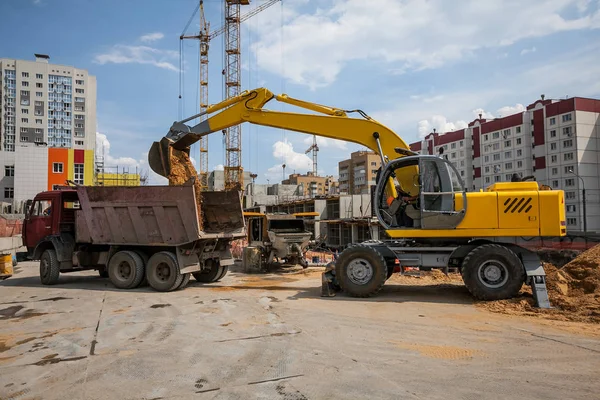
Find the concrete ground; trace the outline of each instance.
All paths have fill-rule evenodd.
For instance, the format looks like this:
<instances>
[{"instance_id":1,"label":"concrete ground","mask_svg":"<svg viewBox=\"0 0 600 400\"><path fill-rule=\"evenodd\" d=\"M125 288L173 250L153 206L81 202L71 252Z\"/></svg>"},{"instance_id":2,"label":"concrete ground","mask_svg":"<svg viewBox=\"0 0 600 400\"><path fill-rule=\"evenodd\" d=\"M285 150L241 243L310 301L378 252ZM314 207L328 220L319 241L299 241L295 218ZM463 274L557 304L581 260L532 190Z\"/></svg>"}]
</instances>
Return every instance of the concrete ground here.
<instances>
[{"instance_id":1,"label":"concrete ground","mask_svg":"<svg viewBox=\"0 0 600 400\"><path fill-rule=\"evenodd\" d=\"M320 270L291 274L247 275L232 272L217 284L200 285L193 280L183 292L160 293L144 288L129 291L114 289L108 280L97 277L95 272L62 275L58 286L40 286L36 262L19 263L16 275L0 284L0 399L409 399L592 399L600 394L600 338L597 327L488 313L477 308L462 285L427 286L387 284L381 294L371 299L354 299L341 295L331 298L320 298Z\"/></svg>"}]
</instances>

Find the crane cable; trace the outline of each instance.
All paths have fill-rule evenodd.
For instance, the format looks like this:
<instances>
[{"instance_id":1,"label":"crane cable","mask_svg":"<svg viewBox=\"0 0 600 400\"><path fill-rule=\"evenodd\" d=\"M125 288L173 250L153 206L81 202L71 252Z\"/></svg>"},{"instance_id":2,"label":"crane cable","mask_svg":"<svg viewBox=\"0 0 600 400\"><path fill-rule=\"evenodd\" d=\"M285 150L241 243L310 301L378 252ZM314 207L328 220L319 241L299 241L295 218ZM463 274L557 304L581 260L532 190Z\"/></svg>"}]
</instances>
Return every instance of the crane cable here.
<instances>
[{"instance_id":1,"label":"crane cable","mask_svg":"<svg viewBox=\"0 0 600 400\"><path fill-rule=\"evenodd\" d=\"M200 0L194 10L183 30L180 36L179 55L179 103L178 107L179 115L179 120L183 119L184 106L183 97L184 75L183 65L184 63L183 38L193 19L198 11L200 7Z\"/></svg>"}]
</instances>

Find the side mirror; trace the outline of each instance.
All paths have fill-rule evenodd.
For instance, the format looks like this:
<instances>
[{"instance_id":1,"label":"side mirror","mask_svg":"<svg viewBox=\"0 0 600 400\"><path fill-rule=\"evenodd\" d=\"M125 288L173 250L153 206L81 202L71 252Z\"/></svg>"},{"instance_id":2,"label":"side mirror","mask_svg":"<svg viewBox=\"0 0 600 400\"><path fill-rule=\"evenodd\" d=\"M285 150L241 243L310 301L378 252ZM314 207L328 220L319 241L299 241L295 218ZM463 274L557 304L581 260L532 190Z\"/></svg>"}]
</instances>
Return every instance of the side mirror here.
<instances>
[{"instance_id":1,"label":"side mirror","mask_svg":"<svg viewBox=\"0 0 600 400\"><path fill-rule=\"evenodd\" d=\"M29 215L29 212L33 202L31 199L28 199L25 204L25 208L24 212L26 217Z\"/></svg>"}]
</instances>

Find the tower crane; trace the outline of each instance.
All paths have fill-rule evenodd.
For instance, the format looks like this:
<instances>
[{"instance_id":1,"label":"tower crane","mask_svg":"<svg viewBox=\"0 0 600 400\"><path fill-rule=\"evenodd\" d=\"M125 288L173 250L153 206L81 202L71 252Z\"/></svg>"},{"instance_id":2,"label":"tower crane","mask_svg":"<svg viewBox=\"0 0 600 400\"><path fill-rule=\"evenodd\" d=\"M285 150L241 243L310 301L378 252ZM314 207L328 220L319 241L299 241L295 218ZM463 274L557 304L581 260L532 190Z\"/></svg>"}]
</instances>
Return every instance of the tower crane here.
<instances>
[{"instance_id":1,"label":"tower crane","mask_svg":"<svg viewBox=\"0 0 600 400\"><path fill-rule=\"evenodd\" d=\"M316 135L313 135L313 142L311 146L305 151L305 155L312 151L312 161L313 159L312 167L312 171L314 176L317 176L317 153L319 150L319 148L317 144L317 140Z\"/></svg>"},{"instance_id":2,"label":"tower crane","mask_svg":"<svg viewBox=\"0 0 600 400\"><path fill-rule=\"evenodd\" d=\"M226 76L227 98L238 94L241 85L240 76L239 25L243 22L281 0L269 0L240 17L239 13L240 5L248 5L250 0L224 0L227 9L225 25L211 32L209 22L205 19L203 0L200 0L198 5L190 20L194 17L195 13L199 11L200 29L197 35L185 35L185 31L189 25L189 21L180 37L180 41L187 39L200 40L199 101L199 111L201 115L208 107L208 85L209 41L227 32L227 46L225 50L227 55L227 67L223 70ZM231 188L231 182L238 182L241 188L243 184L243 175L241 171L241 130L238 125L237 130L233 127L225 130L227 161L225 169L225 179ZM208 137L203 137L199 142L200 152L198 173L201 189L206 191L208 187Z\"/></svg>"}]
</instances>

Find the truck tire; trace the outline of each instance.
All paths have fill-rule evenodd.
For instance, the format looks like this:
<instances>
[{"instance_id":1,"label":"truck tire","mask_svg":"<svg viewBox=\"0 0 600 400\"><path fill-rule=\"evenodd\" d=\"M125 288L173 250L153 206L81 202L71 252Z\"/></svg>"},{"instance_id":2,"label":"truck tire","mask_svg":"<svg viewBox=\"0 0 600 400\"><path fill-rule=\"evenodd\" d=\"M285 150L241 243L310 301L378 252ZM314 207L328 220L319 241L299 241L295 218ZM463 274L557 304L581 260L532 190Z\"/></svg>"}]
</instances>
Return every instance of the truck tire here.
<instances>
[{"instance_id":1,"label":"truck tire","mask_svg":"<svg viewBox=\"0 0 600 400\"><path fill-rule=\"evenodd\" d=\"M211 259L210 261L211 268L207 270L195 272L192 273L196 281L203 283L210 283L215 282L222 278L223 271L223 267L221 267L219 263Z\"/></svg>"},{"instance_id":2,"label":"truck tire","mask_svg":"<svg viewBox=\"0 0 600 400\"><path fill-rule=\"evenodd\" d=\"M154 289L161 292L168 292L177 289L181 284L184 278L183 274L181 274L176 256L172 253L167 251L161 251L151 256L146 267L146 278L150 286Z\"/></svg>"},{"instance_id":3,"label":"truck tire","mask_svg":"<svg viewBox=\"0 0 600 400\"><path fill-rule=\"evenodd\" d=\"M132 251L125 250L115 253L110 259L108 265L108 272L110 280L114 286L120 289L132 289L138 287L144 278L144 266L143 261L139 255Z\"/></svg>"},{"instance_id":4,"label":"truck tire","mask_svg":"<svg viewBox=\"0 0 600 400\"><path fill-rule=\"evenodd\" d=\"M221 266L222 271L219 277L217 278L215 282L220 280L225 277L228 272L228 270L229 266Z\"/></svg>"},{"instance_id":5,"label":"truck tire","mask_svg":"<svg viewBox=\"0 0 600 400\"><path fill-rule=\"evenodd\" d=\"M55 250L53 249L46 249L42 254L40 261L40 275L41 283L45 285L53 285L57 283L59 278L60 272L60 267Z\"/></svg>"},{"instance_id":6,"label":"truck tire","mask_svg":"<svg viewBox=\"0 0 600 400\"><path fill-rule=\"evenodd\" d=\"M492 244L486 244L475 248L466 256L462 263L461 274L466 287L473 296L479 300L498 300L512 298L518 294L525 280L525 272L521 261L515 253L508 248L500 245Z\"/></svg>"},{"instance_id":7,"label":"truck tire","mask_svg":"<svg viewBox=\"0 0 600 400\"><path fill-rule=\"evenodd\" d=\"M136 250L135 252L140 256L143 262L145 268L147 267L149 258L147 254L145 252ZM148 282L145 273L142 281L138 287L143 287L148 286Z\"/></svg>"},{"instance_id":8,"label":"truck tire","mask_svg":"<svg viewBox=\"0 0 600 400\"><path fill-rule=\"evenodd\" d=\"M177 290L179 290L183 289L188 285L191 278L191 273L185 273L187 274L183 274L183 278L181 283Z\"/></svg>"},{"instance_id":9,"label":"truck tire","mask_svg":"<svg viewBox=\"0 0 600 400\"><path fill-rule=\"evenodd\" d=\"M388 269L384 258L377 250L370 246L358 244L344 250L335 262L335 267L336 277L343 291L353 297L369 297L374 295L382 289L388 274Z\"/></svg>"}]
</instances>

